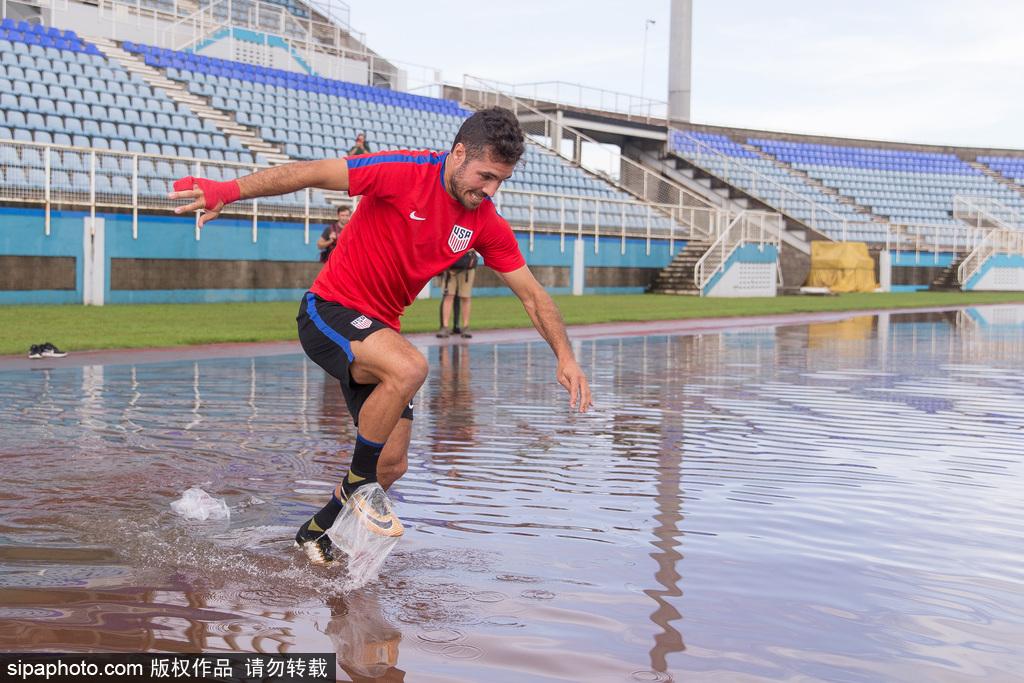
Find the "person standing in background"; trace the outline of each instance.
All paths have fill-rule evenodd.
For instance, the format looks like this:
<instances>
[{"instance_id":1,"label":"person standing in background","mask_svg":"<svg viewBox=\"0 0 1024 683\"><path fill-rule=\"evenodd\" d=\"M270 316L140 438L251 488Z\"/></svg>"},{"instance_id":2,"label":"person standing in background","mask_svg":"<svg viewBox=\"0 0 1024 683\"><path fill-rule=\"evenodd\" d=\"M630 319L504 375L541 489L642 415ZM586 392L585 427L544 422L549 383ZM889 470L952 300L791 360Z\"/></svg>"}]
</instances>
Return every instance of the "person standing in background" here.
<instances>
[{"instance_id":1,"label":"person standing in background","mask_svg":"<svg viewBox=\"0 0 1024 683\"><path fill-rule=\"evenodd\" d=\"M472 289L475 278L475 270L480 260L476 250L470 249L442 274L443 294L441 316L441 326L436 336L440 338L447 338L450 334L450 326L455 298L458 297L459 311L461 315L461 323L458 328L463 338L472 338L469 328Z\"/></svg>"},{"instance_id":2,"label":"person standing in background","mask_svg":"<svg viewBox=\"0 0 1024 683\"><path fill-rule=\"evenodd\" d=\"M351 218L352 214L352 208L346 205L340 205L337 210L337 220L324 228L317 242L317 246L320 251L320 263L326 263L331 253L337 244L337 240L342 231Z\"/></svg>"}]
</instances>

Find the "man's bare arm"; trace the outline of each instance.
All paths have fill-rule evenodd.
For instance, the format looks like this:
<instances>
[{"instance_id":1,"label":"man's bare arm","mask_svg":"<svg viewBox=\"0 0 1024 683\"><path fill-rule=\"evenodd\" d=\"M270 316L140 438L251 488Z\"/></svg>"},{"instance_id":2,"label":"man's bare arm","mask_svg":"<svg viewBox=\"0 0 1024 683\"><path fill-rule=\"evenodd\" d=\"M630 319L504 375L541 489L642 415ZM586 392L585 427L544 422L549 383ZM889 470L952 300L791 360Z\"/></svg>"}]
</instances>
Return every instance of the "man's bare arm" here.
<instances>
[{"instance_id":1,"label":"man's bare arm","mask_svg":"<svg viewBox=\"0 0 1024 683\"><path fill-rule=\"evenodd\" d=\"M592 404L591 390L585 374L579 366L575 358L560 311L548 294L536 279L526 265L519 269L499 275L521 301L536 329L548 343L558 360L557 379L570 394L570 406L584 413Z\"/></svg>"},{"instance_id":2,"label":"man's bare arm","mask_svg":"<svg viewBox=\"0 0 1024 683\"><path fill-rule=\"evenodd\" d=\"M255 173L237 179L241 200L286 194L307 188L315 188L340 191L349 189L347 160L341 159L293 162L261 170ZM203 209L207 211L199 220L200 226L218 216L224 205L222 201L207 209L207 198L197 184L192 187L173 192L168 195L171 199L192 200L189 204L177 207L173 210L178 214L191 212Z\"/></svg>"}]
</instances>

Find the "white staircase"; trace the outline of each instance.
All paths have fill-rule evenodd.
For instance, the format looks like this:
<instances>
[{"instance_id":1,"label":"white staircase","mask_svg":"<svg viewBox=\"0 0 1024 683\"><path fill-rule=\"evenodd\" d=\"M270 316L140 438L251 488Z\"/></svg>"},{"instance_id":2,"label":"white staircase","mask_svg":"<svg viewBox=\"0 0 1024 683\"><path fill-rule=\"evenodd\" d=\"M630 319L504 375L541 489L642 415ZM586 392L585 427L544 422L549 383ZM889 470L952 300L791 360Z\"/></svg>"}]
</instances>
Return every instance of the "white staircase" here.
<instances>
[{"instance_id":1,"label":"white staircase","mask_svg":"<svg viewBox=\"0 0 1024 683\"><path fill-rule=\"evenodd\" d=\"M224 135L236 137L243 146L255 155L262 155L271 165L289 162L291 159L275 146L263 140L250 129L239 123L231 116L210 106L201 98L187 91L181 84L166 78L135 55L124 50L111 40L99 37L88 37L87 40L96 44L98 48L110 58L120 63L122 67L130 73L139 74L151 87L161 89L176 102L186 106L200 118L212 122Z\"/></svg>"}]
</instances>

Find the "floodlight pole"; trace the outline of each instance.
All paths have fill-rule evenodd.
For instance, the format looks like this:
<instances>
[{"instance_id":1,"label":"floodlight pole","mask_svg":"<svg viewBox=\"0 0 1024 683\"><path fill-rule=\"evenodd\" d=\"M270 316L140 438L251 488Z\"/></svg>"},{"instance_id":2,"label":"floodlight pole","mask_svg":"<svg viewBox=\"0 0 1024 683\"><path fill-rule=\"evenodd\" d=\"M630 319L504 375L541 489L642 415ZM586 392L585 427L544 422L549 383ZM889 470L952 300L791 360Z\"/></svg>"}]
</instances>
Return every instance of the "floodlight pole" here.
<instances>
[{"instance_id":1,"label":"floodlight pole","mask_svg":"<svg viewBox=\"0 0 1024 683\"><path fill-rule=\"evenodd\" d=\"M644 96L646 73L646 66L647 48L649 27L657 22L653 19L646 19L644 29L643 51L642 58L642 71L640 89L640 95L642 101Z\"/></svg>"}]
</instances>

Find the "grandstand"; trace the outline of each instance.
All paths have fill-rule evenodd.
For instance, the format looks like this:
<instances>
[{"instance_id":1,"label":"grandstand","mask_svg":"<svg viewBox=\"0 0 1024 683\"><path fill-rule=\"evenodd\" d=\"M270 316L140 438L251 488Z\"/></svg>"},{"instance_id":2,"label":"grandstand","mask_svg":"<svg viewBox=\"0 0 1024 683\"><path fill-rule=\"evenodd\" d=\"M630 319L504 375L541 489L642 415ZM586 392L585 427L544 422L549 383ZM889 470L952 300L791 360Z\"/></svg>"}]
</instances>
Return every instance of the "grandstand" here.
<instances>
[{"instance_id":1,"label":"grandstand","mask_svg":"<svg viewBox=\"0 0 1024 683\"><path fill-rule=\"evenodd\" d=\"M88 213L87 243L98 218L130 222L131 240L139 240L140 228L166 216L170 182L187 174L228 179L270 164L343 155L359 131L378 149L445 149L471 108L497 102L522 116L530 141L522 166L494 199L520 236L531 264L550 269L549 286L562 291L640 291L677 256L689 263L671 290L703 293L728 264L723 256L710 271L703 252L732 253L750 240L782 250L785 285L799 285L806 265L809 239L864 240L879 250L931 251L931 268L954 268L995 228L1018 229L1024 206L1024 156L997 150L949 150L703 127L659 131L675 169L643 164L643 155L623 155L600 169L582 161L581 147L598 142L540 109L543 105L483 84L475 92L446 88L449 99L402 91L408 74L365 47L365 37L351 28L346 11L340 20L298 0L187 3L163 0L117 5L132 22L109 22L92 5L70 2L67 15L79 32L47 24L59 16L27 1L19 18L3 17L0 33L0 204L21 211L18 224L41 224L45 237L53 234L54 218ZM314 190L231 205L234 225L251 233L252 249L232 256L241 261L288 260L297 274L258 296L289 298L304 286L309 269L303 266L312 223L328 219L346 196ZM153 250L150 259L208 258L200 251ZM12 257L33 257L24 268L37 268L48 255L45 243L29 255L7 246ZM152 295L131 289L122 299L103 283L108 300L147 300ZM255 275L244 287L223 286L244 299L260 286ZM146 286L173 300L173 277ZM585 266L583 252L565 247L587 239L594 246ZM31 300L10 291L0 293L0 301ZM217 287L210 287L202 300L218 300ZM94 272L116 271L122 264L112 262ZM42 294L39 300L75 300ZM573 138L571 154L559 143ZM928 281L906 282L917 289Z\"/></svg>"}]
</instances>

